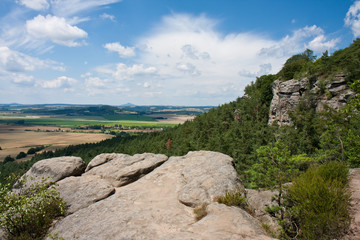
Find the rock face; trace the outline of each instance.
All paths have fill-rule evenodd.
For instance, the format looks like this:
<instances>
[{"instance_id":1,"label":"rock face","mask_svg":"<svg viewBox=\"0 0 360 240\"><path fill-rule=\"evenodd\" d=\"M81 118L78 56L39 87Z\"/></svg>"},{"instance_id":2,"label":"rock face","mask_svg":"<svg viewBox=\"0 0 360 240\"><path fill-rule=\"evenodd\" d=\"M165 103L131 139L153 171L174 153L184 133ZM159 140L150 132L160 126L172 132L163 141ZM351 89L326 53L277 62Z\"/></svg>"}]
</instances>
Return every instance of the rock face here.
<instances>
[{"instance_id":1,"label":"rock face","mask_svg":"<svg viewBox=\"0 0 360 240\"><path fill-rule=\"evenodd\" d=\"M35 163L22 177L24 180L26 177L26 186L22 186L25 188L29 186L35 182L40 182L44 178L49 178L51 181L56 182L67 177L72 176L76 176L80 175L85 171L86 165L81 158L77 157L58 157L54 158L42 160ZM19 187L16 183L13 189L17 189Z\"/></svg>"},{"instance_id":2,"label":"rock face","mask_svg":"<svg viewBox=\"0 0 360 240\"><path fill-rule=\"evenodd\" d=\"M349 186L352 194L351 197L351 207L350 211L352 215L352 220L348 234L342 239L349 240L356 240L360 239L360 186L360 169L358 168L356 169L351 169L350 172L350 179Z\"/></svg>"},{"instance_id":3,"label":"rock face","mask_svg":"<svg viewBox=\"0 0 360 240\"><path fill-rule=\"evenodd\" d=\"M355 96L354 92L346 87L346 83L345 76L340 74L341 75L336 75L334 80L320 80L311 85L307 78L306 78L299 81L294 79L286 81L275 80L273 84L273 98L270 105L269 124L276 122L281 126L284 125L290 125L292 124L289 112L293 111L299 103L301 98L306 94L305 91L309 90L317 96L315 100L316 108L317 112L323 111L325 105L329 106L337 110L345 106L349 98Z\"/></svg>"},{"instance_id":4,"label":"rock face","mask_svg":"<svg viewBox=\"0 0 360 240\"><path fill-rule=\"evenodd\" d=\"M191 152L182 157L172 157L168 159L165 155L141 154L131 156L120 154L102 154L95 158L88 167L86 173L78 177L68 177L58 182L58 190L70 207L69 215L57 222L50 231L66 239L160 239L270 239L262 230L260 222L240 208L230 207L215 202L216 197L224 195L225 191L239 188L243 188L233 167L232 159L224 154L204 151L199 152ZM198 221L195 220L194 208L207 203L207 216ZM119 184L121 176L139 176L123 184ZM154 170L147 173L141 169L141 164L145 168ZM125 174L126 170L132 174Z\"/></svg>"}]
</instances>

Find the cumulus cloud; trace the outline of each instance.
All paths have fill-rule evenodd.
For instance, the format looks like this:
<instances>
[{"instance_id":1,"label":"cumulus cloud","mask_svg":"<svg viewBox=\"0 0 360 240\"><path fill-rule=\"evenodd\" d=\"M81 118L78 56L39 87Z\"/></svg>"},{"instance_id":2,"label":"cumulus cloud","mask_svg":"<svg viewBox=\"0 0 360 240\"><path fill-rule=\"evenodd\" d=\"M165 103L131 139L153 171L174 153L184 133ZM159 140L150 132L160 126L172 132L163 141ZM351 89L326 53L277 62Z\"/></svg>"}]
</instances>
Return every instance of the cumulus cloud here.
<instances>
[{"instance_id":1,"label":"cumulus cloud","mask_svg":"<svg viewBox=\"0 0 360 240\"><path fill-rule=\"evenodd\" d=\"M110 51L117 52L121 58L124 58L131 57L135 56L135 49L132 47L126 47L122 46L119 42L115 42L111 43L108 43L104 45L104 48L108 49Z\"/></svg>"},{"instance_id":2,"label":"cumulus cloud","mask_svg":"<svg viewBox=\"0 0 360 240\"><path fill-rule=\"evenodd\" d=\"M45 81L39 81L37 82L37 86L39 86L43 88L51 89L58 88L63 88L69 90L76 82L77 84L77 80L74 79L69 77L63 76L62 76L53 80Z\"/></svg>"},{"instance_id":3,"label":"cumulus cloud","mask_svg":"<svg viewBox=\"0 0 360 240\"><path fill-rule=\"evenodd\" d=\"M28 8L39 11L48 9L50 5L49 4L47 0L19 0L16 2L27 7Z\"/></svg>"},{"instance_id":4,"label":"cumulus cloud","mask_svg":"<svg viewBox=\"0 0 360 240\"><path fill-rule=\"evenodd\" d=\"M12 82L18 85L27 86L32 86L34 82L34 77L31 75L29 75L21 73L11 73L9 76Z\"/></svg>"},{"instance_id":5,"label":"cumulus cloud","mask_svg":"<svg viewBox=\"0 0 360 240\"><path fill-rule=\"evenodd\" d=\"M131 66L127 66L126 64L122 63L118 63L115 71L111 71L112 74L115 79L120 80L132 80L137 76L152 75L156 73L156 68L151 66L149 67L145 67L141 64L135 64Z\"/></svg>"},{"instance_id":6,"label":"cumulus cloud","mask_svg":"<svg viewBox=\"0 0 360 240\"><path fill-rule=\"evenodd\" d=\"M354 37L356 37L360 36L360 1L356 1L349 9L347 13L344 22L345 20L345 25L351 28L353 33Z\"/></svg>"},{"instance_id":7,"label":"cumulus cloud","mask_svg":"<svg viewBox=\"0 0 360 240\"><path fill-rule=\"evenodd\" d=\"M335 47L337 43L338 43L340 39L333 39L326 41L327 39L324 34L324 30L316 25L311 26L306 26L303 28L294 31L292 35L288 35L272 46L268 48L261 48L259 55L264 56L275 56L280 57L292 55L301 52L306 48L310 48L316 52L320 52L325 50L329 50Z\"/></svg>"},{"instance_id":8,"label":"cumulus cloud","mask_svg":"<svg viewBox=\"0 0 360 240\"><path fill-rule=\"evenodd\" d=\"M26 29L30 36L35 37L33 38L40 39L49 40L53 42L58 44L67 46L72 47L81 45L81 43L75 41L78 39L85 38L87 37L87 33L83 30L75 26L68 24L65 19L60 17L49 15L45 16L39 15L34 18L26 22Z\"/></svg>"}]
</instances>

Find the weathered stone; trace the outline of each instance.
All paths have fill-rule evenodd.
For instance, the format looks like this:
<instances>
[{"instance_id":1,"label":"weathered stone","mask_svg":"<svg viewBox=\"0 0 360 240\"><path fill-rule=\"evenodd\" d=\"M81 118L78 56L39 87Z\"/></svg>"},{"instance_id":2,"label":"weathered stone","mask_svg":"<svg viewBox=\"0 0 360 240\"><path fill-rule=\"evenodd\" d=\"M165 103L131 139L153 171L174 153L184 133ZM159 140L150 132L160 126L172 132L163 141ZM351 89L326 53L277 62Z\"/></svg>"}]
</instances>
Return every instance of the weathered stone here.
<instances>
[{"instance_id":1,"label":"weathered stone","mask_svg":"<svg viewBox=\"0 0 360 240\"><path fill-rule=\"evenodd\" d=\"M280 227L277 222L276 219L273 218L265 211L266 207L277 206L278 204L274 201L272 199L277 193L278 195L278 191L262 190L256 190L248 189L246 190L247 194L247 199L250 210L252 211L254 215L258 220L264 224L268 225L271 229L272 231L276 233L279 229Z\"/></svg>"},{"instance_id":2,"label":"weathered stone","mask_svg":"<svg viewBox=\"0 0 360 240\"><path fill-rule=\"evenodd\" d=\"M49 178L50 181L56 182L67 177L72 176L76 176L80 175L85 171L86 165L80 157L55 157L57 158L52 158L39 161L34 164L21 178L26 180L25 186L20 186L17 184L15 184L14 189L21 187L25 189L31 185L36 182L41 182L41 180Z\"/></svg>"},{"instance_id":3,"label":"weathered stone","mask_svg":"<svg viewBox=\"0 0 360 240\"><path fill-rule=\"evenodd\" d=\"M292 123L289 113L294 110L300 101L300 99L307 93L304 91L308 90L317 97L315 98L316 112L321 112L326 110L325 106L328 106L336 110L338 110L345 106L348 101L348 99L354 97L355 93L346 87L346 82L345 77L342 73L338 75L334 76L334 80L327 80L322 79L310 86L309 81L307 78L300 80L293 80L284 81L276 80L273 84L273 98L270 105L269 124L276 122L281 126L284 125L291 125ZM327 82L324 90L321 90L320 81Z\"/></svg>"},{"instance_id":4,"label":"weathered stone","mask_svg":"<svg viewBox=\"0 0 360 240\"><path fill-rule=\"evenodd\" d=\"M106 198L115 193L115 188L110 185L109 183L102 179L97 176L83 176L81 177L69 177L62 180L58 182L57 191L61 192L60 193L60 197L67 203L67 214L70 214L83 208L87 207L92 204Z\"/></svg>"},{"instance_id":5,"label":"weathered stone","mask_svg":"<svg viewBox=\"0 0 360 240\"><path fill-rule=\"evenodd\" d=\"M300 98L305 90L308 84L308 79L304 79L300 81L292 79L287 81L283 82L279 80L275 80L273 84L273 98L271 102L270 108L269 125L276 121L281 125L287 125L291 124L291 121L289 113L290 111L295 109L300 100Z\"/></svg>"},{"instance_id":6,"label":"weathered stone","mask_svg":"<svg viewBox=\"0 0 360 240\"><path fill-rule=\"evenodd\" d=\"M343 239L346 240L356 240L360 239L360 168L356 168L358 169L351 169L350 172L350 178L349 187L351 191L352 195L351 196L351 205L350 212L352 217L352 221L350 227L350 228L347 234Z\"/></svg>"},{"instance_id":7,"label":"weathered stone","mask_svg":"<svg viewBox=\"0 0 360 240\"><path fill-rule=\"evenodd\" d=\"M51 231L66 239L137 239L271 239L266 237L259 224L255 219L240 209L230 207L220 204L211 203L215 197L224 193L226 189L231 190L242 187L239 180L236 176L236 172L232 165L232 160L228 156L219 153L200 151L202 152L191 152L183 157L172 157L163 164L145 176L130 184L116 188L115 194L79 210L57 222ZM197 223L195 220L194 209L186 205L196 205L211 202L207 209L208 215ZM191 188L190 184L200 191L205 192L204 197L189 197L190 204L182 204L178 198L187 191L191 193L199 191ZM99 168L108 165L115 167L111 160L89 171L81 177L88 176L90 172ZM106 176L105 167L101 172L101 176ZM112 168L106 168L112 174ZM198 179L193 184L191 179ZM193 194L197 196L202 194Z\"/></svg>"},{"instance_id":8,"label":"weathered stone","mask_svg":"<svg viewBox=\"0 0 360 240\"><path fill-rule=\"evenodd\" d=\"M234 170L232 158L223 154L212 152L191 152L186 155L186 166L181 170L181 175L185 184L179 191L179 201L188 206L195 207L199 206L204 203L209 203L213 201L218 197L224 195L226 190L231 189L242 188L237 174Z\"/></svg>"},{"instance_id":9,"label":"weathered stone","mask_svg":"<svg viewBox=\"0 0 360 240\"><path fill-rule=\"evenodd\" d=\"M95 175L105 179L110 182L113 186L118 187L128 184L137 180L165 162L168 158L167 156L160 154L143 153L145 154L138 154L131 156L124 154L102 154L94 158L95 163L89 162L93 167L88 170L84 175Z\"/></svg>"},{"instance_id":10,"label":"weathered stone","mask_svg":"<svg viewBox=\"0 0 360 240\"><path fill-rule=\"evenodd\" d=\"M206 207L207 216L195 223L177 233L167 236L160 239L185 240L195 239L218 240L238 239L259 240L272 239L264 234L263 230L260 226L260 222L258 221L242 209L235 207L229 207L225 205L216 203L212 203Z\"/></svg>"}]
</instances>

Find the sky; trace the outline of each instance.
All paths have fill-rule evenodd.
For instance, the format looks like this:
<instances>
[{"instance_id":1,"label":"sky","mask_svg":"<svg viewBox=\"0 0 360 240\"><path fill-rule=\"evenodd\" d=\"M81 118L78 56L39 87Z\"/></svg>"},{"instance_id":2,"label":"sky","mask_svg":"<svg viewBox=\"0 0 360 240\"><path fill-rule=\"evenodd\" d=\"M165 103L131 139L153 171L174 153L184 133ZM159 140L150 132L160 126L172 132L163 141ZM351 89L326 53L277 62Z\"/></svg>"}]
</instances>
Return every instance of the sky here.
<instances>
[{"instance_id":1,"label":"sky","mask_svg":"<svg viewBox=\"0 0 360 240\"><path fill-rule=\"evenodd\" d=\"M244 94L244 87L261 75L277 73L288 58L309 48L319 57L326 49L330 53L348 46L360 35L360 0L175 0L0 0L0 103L41 104L97 104L120 105L128 103L140 105L217 106L234 100Z\"/></svg>"}]
</instances>

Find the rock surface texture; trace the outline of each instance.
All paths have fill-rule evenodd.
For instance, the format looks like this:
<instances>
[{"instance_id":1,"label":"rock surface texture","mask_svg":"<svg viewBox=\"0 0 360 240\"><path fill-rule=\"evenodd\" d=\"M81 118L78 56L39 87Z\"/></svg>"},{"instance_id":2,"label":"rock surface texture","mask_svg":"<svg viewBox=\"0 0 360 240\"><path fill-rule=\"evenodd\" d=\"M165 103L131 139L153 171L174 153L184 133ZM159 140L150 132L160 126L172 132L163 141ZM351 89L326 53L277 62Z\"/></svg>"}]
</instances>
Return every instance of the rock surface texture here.
<instances>
[{"instance_id":1,"label":"rock surface texture","mask_svg":"<svg viewBox=\"0 0 360 240\"><path fill-rule=\"evenodd\" d=\"M77 157L55 157L57 158L52 158L39 161L34 164L22 177L22 179L26 179L26 185L21 187L25 188L36 182L41 182L42 179L47 179L51 181L56 182L67 177L72 176L77 176L81 175L84 171L86 167L86 165L81 158ZM13 190L15 190L19 187L16 183Z\"/></svg>"},{"instance_id":2,"label":"rock surface texture","mask_svg":"<svg viewBox=\"0 0 360 240\"><path fill-rule=\"evenodd\" d=\"M311 85L307 78L300 80L291 79L293 80L284 81L276 80L273 84L273 98L270 105L269 124L276 122L281 126L284 125L291 125L292 123L289 113L295 109L302 97L306 95L306 91L309 90L317 96L315 100L316 107L316 111L319 112L323 111L325 105L329 106L337 110L345 106L349 98L354 97L354 92L346 87L346 83L345 76L340 74L335 76L333 80L320 80Z\"/></svg>"},{"instance_id":3,"label":"rock surface texture","mask_svg":"<svg viewBox=\"0 0 360 240\"><path fill-rule=\"evenodd\" d=\"M214 152L201 151L199 152L190 152L186 155L181 157L172 157L167 160L166 155L144 154L139 154L132 156L120 154L102 154L95 158L89 165L86 172L80 176L66 178L58 182L58 189L70 208L69 214L54 225L50 231L68 240L73 239L85 240L96 239L160 239L164 240L171 239L217 239L271 239L264 232L259 221L240 208L226 206L215 202L216 198L224 194L226 190L243 189L235 170L231 158L223 154ZM199 221L195 220L194 208L206 204L207 215ZM122 179L129 179L124 183Z\"/></svg>"},{"instance_id":4,"label":"rock surface texture","mask_svg":"<svg viewBox=\"0 0 360 240\"><path fill-rule=\"evenodd\" d=\"M360 238L360 168L356 168L358 169L351 169L350 172L350 180L349 184L350 190L352 194L351 199L351 209L350 211L352 215L352 221L350 226L349 233L342 239L349 240L359 240Z\"/></svg>"}]
</instances>

